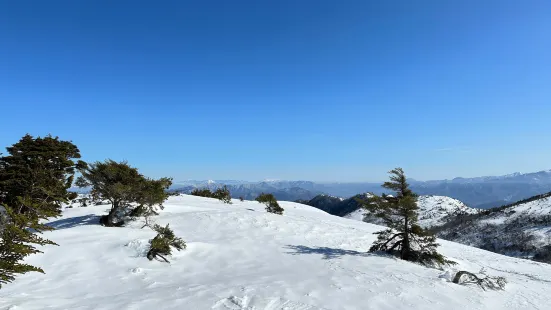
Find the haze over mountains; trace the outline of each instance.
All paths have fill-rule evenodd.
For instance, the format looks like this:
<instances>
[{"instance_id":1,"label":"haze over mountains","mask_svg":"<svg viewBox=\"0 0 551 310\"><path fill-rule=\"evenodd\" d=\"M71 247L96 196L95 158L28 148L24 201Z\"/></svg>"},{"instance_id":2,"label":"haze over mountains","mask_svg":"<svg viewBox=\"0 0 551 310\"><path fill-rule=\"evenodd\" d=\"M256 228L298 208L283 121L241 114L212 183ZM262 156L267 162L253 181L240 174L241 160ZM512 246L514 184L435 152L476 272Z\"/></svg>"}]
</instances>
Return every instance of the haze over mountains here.
<instances>
[{"instance_id":1,"label":"haze over mountains","mask_svg":"<svg viewBox=\"0 0 551 310\"><path fill-rule=\"evenodd\" d=\"M438 195L451 197L460 200L470 207L486 209L503 205L551 191L551 170L529 173L516 173L500 176L489 176L470 178L456 178L449 180L417 181L411 178L409 181L413 190L420 195ZM188 181L175 182L171 189L183 193L189 193L195 188L215 188L225 185L229 187L233 197L243 197L247 199L252 199L262 192L273 193L278 199L290 201L303 200L309 200L320 194L325 194L343 198L348 198L360 193L372 192L376 194L382 193L381 183L373 182L333 182L325 182L268 180L255 182L231 180L201 181L190 180Z\"/></svg>"}]
</instances>

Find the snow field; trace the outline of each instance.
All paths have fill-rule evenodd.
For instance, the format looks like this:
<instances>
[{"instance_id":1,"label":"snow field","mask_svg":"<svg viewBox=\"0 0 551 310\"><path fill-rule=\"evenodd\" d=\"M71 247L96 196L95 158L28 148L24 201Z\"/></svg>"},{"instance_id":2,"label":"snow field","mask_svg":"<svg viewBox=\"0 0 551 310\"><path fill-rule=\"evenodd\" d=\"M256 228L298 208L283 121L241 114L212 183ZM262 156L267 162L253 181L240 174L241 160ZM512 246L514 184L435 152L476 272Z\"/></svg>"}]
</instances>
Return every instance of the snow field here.
<instances>
[{"instance_id":1,"label":"snow field","mask_svg":"<svg viewBox=\"0 0 551 310\"><path fill-rule=\"evenodd\" d=\"M44 235L61 245L43 247L45 253L31 256L27 261L43 268L47 274L32 273L21 276L0 290L0 309L219 309L255 310L352 309L546 309L551 303L551 266L530 261L517 259L442 240L441 252L459 264L446 272L383 256L366 253L375 238L373 232L380 230L379 226L333 216L312 207L288 202L279 202L285 211L283 216L265 213L264 205L256 202L234 200L231 206L217 200L184 195L170 198L155 221L162 225L169 223L174 232L187 242L187 249L168 257L172 264L146 260L145 253L149 241L155 234L151 229L142 229L139 221L123 228L106 228L98 225L98 216L105 213L107 206L65 209L63 217L50 222L59 229ZM474 286L462 286L449 282L454 270L462 269L476 272L484 266L490 275L505 276L510 281L505 291L484 291Z\"/></svg>"}]
</instances>

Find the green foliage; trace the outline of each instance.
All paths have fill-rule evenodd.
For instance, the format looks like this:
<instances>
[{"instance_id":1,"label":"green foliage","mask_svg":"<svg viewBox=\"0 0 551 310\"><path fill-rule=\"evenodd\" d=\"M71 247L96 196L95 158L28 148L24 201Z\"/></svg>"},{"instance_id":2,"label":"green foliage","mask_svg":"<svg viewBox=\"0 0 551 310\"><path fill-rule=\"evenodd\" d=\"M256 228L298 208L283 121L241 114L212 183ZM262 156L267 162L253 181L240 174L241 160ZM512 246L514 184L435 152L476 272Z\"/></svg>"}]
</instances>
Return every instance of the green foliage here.
<instances>
[{"instance_id":1,"label":"green foliage","mask_svg":"<svg viewBox=\"0 0 551 310\"><path fill-rule=\"evenodd\" d=\"M219 188L213 193L213 198L215 198L223 202L228 204L232 204L231 198L231 194L227 186L223 186L225 187Z\"/></svg>"},{"instance_id":2,"label":"green foliage","mask_svg":"<svg viewBox=\"0 0 551 310\"><path fill-rule=\"evenodd\" d=\"M209 189L206 188L202 189L197 188L192 191L191 195L202 197L210 198L214 198L228 204L232 204L231 198L231 194L227 186L225 186L217 189L213 192Z\"/></svg>"},{"instance_id":3,"label":"green foliage","mask_svg":"<svg viewBox=\"0 0 551 310\"><path fill-rule=\"evenodd\" d=\"M155 206L158 206L162 211L165 207L161 204L169 197L169 193L166 190L170 187L172 183L172 179L164 177L157 180L150 179L144 178L139 185L140 189L137 197L136 202L139 206L135 209L142 209L140 216L146 216L155 215L159 214L156 211Z\"/></svg>"},{"instance_id":4,"label":"green foliage","mask_svg":"<svg viewBox=\"0 0 551 310\"><path fill-rule=\"evenodd\" d=\"M255 200L259 202L260 203L265 203L275 201L277 201L274 195L272 194L261 193Z\"/></svg>"},{"instance_id":5,"label":"green foliage","mask_svg":"<svg viewBox=\"0 0 551 310\"><path fill-rule=\"evenodd\" d=\"M273 195L274 194L269 194L261 193L255 200L266 205L266 210L267 212L276 214L281 215L283 214L284 210L278 203L276 199Z\"/></svg>"},{"instance_id":6,"label":"green foliage","mask_svg":"<svg viewBox=\"0 0 551 310\"><path fill-rule=\"evenodd\" d=\"M162 258L164 261L169 262L163 255L171 255L172 251L171 248L173 247L179 251L185 249L186 245L183 239L175 236L174 232L170 229L168 223L165 227L155 224L152 229L158 233L154 238L150 240L150 248L147 254L147 259L152 260L158 257Z\"/></svg>"},{"instance_id":7,"label":"green foliage","mask_svg":"<svg viewBox=\"0 0 551 310\"><path fill-rule=\"evenodd\" d=\"M40 268L20 263L24 258L32 254L41 252L32 245L56 244L49 240L39 237L40 232L54 230L47 225L41 224L42 220L61 215L61 205L75 198L76 194L68 192L73 180L75 170L86 166L84 162L74 160L80 158L80 153L77 147L70 142L61 140L57 137L34 138L27 134L18 142L12 146L7 148L9 155L0 157L0 273L0 284L13 281L16 275L32 271L43 272Z\"/></svg>"},{"instance_id":8,"label":"green foliage","mask_svg":"<svg viewBox=\"0 0 551 310\"><path fill-rule=\"evenodd\" d=\"M426 265L433 265L454 264L436 251L438 246L434 235L417 224L418 216L417 195L410 190L409 185L406 181L406 176L401 168L396 168L389 172L391 181L383 183L383 187L394 191L394 196L384 194L381 196L373 195L369 198L363 201L359 200L368 213L366 215L373 215L381 219L388 229L374 233L379 236L370 249L370 252L384 251L388 253L394 254L405 260L419 262Z\"/></svg>"},{"instance_id":9,"label":"green foliage","mask_svg":"<svg viewBox=\"0 0 551 310\"><path fill-rule=\"evenodd\" d=\"M125 222L121 219L127 216L135 217L140 216L148 216L156 213L156 207L163 208L162 204L168 197L167 190L173 181L169 178L163 178L156 180L147 178L138 172L137 168L132 167L126 162L116 162L112 160L107 160L103 162L95 162L85 169L80 170L82 176L77 181L77 185L81 187L91 186L91 196L94 201L108 200L111 204L111 209L108 215L104 217L100 220L103 225L108 226L122 226Z\"/></svg>"},{"instance_id":10,"label":"green foliage","mask_svg":"<svg viewBox=\"0 0 551 310\"><path fill-rule=\"evenodd\" d=\"M191 195L202 197L213 198L213 196L214 194L208 189L207 188L203 189L195 188L191 193Z\"/></svg>"},{"instance_id":11,"label":"green foliage","mask_svg":"<svg viewBox=\"0 0 551 310\"><path fill-rule=\"evenodd\" d=\"M28 228L29 223L28 218L23 214L18 214L11 207L4 206L3 212L0 216L0 226L1 230L0 235L0 285L12 282L17 274L23 274L29 272L37 272L44 273L43 269L27 264L21 263L23 259L30 255L41 252L32 245L40 245L56 245L52 241L42 238L37 234L32 231L32 229L39 229L46 230L48 228L36 223L31 223Z\"/></svg>"},{"instance_id":12,"label":"green foliage","mask_svg":"<svg viewBox=\"0 0 551 310\"><path fill-rule=\"evenodd\" d=\"M49 217L55 217L61 215L61 205L77 196L73 193L67 192L73 181L75 169L84 167L85 163L81 161L76 162L73 160L81 157L78 148L70 142L61 140L57 137L34 138L27 134L17 143L7 149L9 155L0 158L0 204L11 206L15 213L20 214L24 213L35 219L45 219Z\"/></svg>"}]
</instances>

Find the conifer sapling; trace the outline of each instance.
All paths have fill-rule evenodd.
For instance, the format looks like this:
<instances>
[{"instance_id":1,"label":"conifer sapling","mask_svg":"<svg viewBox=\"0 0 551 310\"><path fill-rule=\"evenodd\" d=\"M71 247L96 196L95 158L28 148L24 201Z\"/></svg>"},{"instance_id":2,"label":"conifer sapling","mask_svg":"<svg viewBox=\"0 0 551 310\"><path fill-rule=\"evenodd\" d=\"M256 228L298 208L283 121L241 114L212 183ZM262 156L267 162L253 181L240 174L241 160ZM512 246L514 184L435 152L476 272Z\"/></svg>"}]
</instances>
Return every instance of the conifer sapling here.
<instances>
[{"instance_id":1,"label":"conifer sapling","mask_svg":"<svg viewBox=\"0 0 551 310\"><path fill-rule=\"evenodd\" d=\"M436 238L433 234L418 225L418 214L417 195L409 188L404 171L400 168L396 168L389 172L390 176L390 181L384 183L382 186L387 189L394 191L393 195L384 194L381 196L373 195L366 200L358 200L367 212L366 216L373 215L381 219L388 229L377 232L378 238L370 248L370 252L384 251L398 256L404 260L419 262L428 265L454 264L436 251L437 246Z\"/></svg>"}]
</instances>

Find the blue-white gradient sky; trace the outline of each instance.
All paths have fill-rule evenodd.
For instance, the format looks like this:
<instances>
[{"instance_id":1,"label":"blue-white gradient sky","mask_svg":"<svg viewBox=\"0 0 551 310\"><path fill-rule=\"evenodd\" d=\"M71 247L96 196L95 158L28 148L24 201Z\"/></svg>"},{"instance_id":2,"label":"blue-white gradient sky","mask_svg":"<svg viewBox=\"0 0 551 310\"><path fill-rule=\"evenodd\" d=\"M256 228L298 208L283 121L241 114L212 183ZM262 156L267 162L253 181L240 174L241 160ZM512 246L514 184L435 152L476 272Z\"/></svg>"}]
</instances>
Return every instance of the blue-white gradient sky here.
<instances>
[{"instance_id":1,"label":"blue-white gradient sky","mask_svg":"<svg viewBox=\"0 0 551 310\"><path fill-rule=\"evenodd\" d=\"M375 181L385 179L387 170L401 165L410 177L423 180L536 171L551 168L551 1L466 0L462 1L319 1L20 1L0 1L0 147L11 145L26 133L44 135L50 133L78 144L85 160L126 159L149 177L171 176L177 179L295 179L321 181Z\"/></svg>"}]
</instances>

